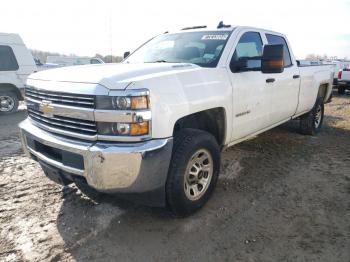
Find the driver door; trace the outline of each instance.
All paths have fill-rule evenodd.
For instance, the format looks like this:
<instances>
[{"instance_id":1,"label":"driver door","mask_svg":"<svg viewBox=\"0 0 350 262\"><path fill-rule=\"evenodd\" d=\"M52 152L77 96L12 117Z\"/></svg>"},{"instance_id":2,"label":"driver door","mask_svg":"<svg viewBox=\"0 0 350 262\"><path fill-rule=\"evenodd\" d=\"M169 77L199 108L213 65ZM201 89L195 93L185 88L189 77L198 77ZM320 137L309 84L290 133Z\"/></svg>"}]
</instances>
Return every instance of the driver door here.
<instances>
[{"instance_id":1,"label":"driver door","mask_svg":"<svg viewBox=\"0 0 350 262\"><path fill-rule=\"evenodd\" d=\"M231 141L234 141L245 137L269 126L270 122L270 106L268 92L266 92L266 76L261 71L261 58L263 51L263 41L260 32L247 31L241 34L231 59L229 73L230 80L233 88L233 96L232 100L233 104L233 127Z\"/></svg>"}]
</instances>

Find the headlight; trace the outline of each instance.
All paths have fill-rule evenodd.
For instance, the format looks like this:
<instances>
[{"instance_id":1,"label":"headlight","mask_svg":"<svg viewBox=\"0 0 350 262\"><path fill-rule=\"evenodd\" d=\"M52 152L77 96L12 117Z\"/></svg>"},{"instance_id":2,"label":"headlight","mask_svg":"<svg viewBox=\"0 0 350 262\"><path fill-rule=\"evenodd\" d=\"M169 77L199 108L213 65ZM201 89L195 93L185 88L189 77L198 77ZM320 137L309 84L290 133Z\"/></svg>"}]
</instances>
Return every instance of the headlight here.
<instances>
[{"instance_id":1,"label":"headlight","mask_svg":"<svg viewBox=\"0 0 350 262\"><path fill-rule=\"evenodd\" d=\"M142 138L150 135L151 123L151 115L149 99L149 91L145 89L135 90L121 91L117 90L115 91L111 91L109 96L96 96L95 101L95 117L98 131L98 135L102 136L131 137L135 137L139 136Z\"/></svg>"},{"instance_id":2,"label":"headlight","mask_svg":"<svg viewBox=\"0 0 350 262\"><path fill-rule=\"evenodd\" d=\"M97 96L96 99L96 109L113 110L133 110L148 109L149 105L148 96L133 96L129 97L123 96Z\"/></svg>"},{"instance_id":3,"label":"headlight","mask_svg":"<svg viewBox=\"0 0 350 262\"><path fill-rule=\"evenodd\" d=\"M112 100L113 107L116 109L124 110L129 109L131 104L130 97L113 97Z\"/></svg>"},{"instance_id":4,"label":"headlight","mask_svg":"<svg viewBox=\"0 0 350 262\"><path fill-rule=\"evenodd\" d=\"M145 135L149 134L149 123L150 122L146 121L145 122L135 123L118 123L102 122L98 122L98 131L99 135L107 135L128 136L138 136Z\"/></svg>"},{"instance_id":5,"label":"headlight","mask_svg":"<svg viewBox=\"0 0 350 262\"><path fill-rule=\"evenodd\" d=\"M113 133L120 135L129 135L130 133L130 124L124 123L116 123L111 126L112 128Z\"/></svg>"}]
</instances>

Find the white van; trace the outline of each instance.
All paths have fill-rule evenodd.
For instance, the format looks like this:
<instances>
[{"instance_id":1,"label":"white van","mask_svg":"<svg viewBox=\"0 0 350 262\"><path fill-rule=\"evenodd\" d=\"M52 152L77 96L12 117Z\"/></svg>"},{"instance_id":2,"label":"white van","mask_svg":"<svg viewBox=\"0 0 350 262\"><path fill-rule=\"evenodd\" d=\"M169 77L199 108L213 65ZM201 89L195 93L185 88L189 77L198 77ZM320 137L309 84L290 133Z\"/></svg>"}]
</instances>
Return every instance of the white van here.
<instances>
[{"instance_id":1,"label":"white van","mask_svg":"<svg viewBox=\"0 0 350 262\"><path fill-rule=\"evenodd\" d=\"M32 73L36 71L36 66L32 55L23 42L19 35L15 34L0 33L0 114L12 113L16 111L20 100L23 100L24 88L27 77Z\"/></svg>"},{"instance_id":2,"label":"white van","mask_svg":"<svg viewBox=\"0 0 350 262\"><path fill-rule=\"evenodd\" d=\"M57 67L68 66L78 65L97 64L102 64L105 62L101 59L96 57L92 58L88 57L68 56L48 56L46 62L46 63L53 64L57 64Z\"/></svg>"}]
</instances>

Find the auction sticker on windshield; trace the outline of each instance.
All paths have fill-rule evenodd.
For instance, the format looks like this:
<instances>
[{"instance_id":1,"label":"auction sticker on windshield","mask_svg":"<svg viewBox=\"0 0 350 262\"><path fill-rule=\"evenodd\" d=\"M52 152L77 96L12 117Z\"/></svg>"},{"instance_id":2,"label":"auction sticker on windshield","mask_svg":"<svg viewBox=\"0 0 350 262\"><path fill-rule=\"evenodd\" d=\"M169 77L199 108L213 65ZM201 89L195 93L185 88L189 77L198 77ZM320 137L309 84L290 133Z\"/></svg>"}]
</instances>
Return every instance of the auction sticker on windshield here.
<instances>
[{"instance_id":1,"label":"auction sticker on windshield","mask_svg":"<svg viewBox=\"0 0 350 262\"><path fill-rule=\"evenodd\" d=\"M215 35L204 35L202 36L202 40L226 40L228 38L228 34L217 34Z\"/></svg>"}]
</instances>

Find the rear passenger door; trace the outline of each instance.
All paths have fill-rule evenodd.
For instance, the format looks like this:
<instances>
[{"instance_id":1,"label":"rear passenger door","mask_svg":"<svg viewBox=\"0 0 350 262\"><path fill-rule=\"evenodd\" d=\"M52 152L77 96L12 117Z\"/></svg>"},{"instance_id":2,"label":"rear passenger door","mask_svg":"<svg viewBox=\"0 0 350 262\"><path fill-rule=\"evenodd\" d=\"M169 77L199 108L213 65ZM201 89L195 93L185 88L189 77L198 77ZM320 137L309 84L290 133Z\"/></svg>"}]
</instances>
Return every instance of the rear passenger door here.
<instances>
[{"instance_id":1,"label":"rear passenger door","mask_svg":"<svg viewBox=\"0 0 350 262\"><path fill-rule=\"evenodd\" d=\"M292 60L292 56L289 49L287 42L283 36L275 34L269 33L265 33L266 40L267 44L284 44L284 72L275 74L265 74L266 79L273 79L273 82L269 81L265 82L265 89L268 94L270 101L271 108L270 109L270 120L272 124L277 124L277 123L287 119L295 114L298 105L299 91L300 78L299 74L299 70L296 63Z\"/></svg>"}]
</instances>

